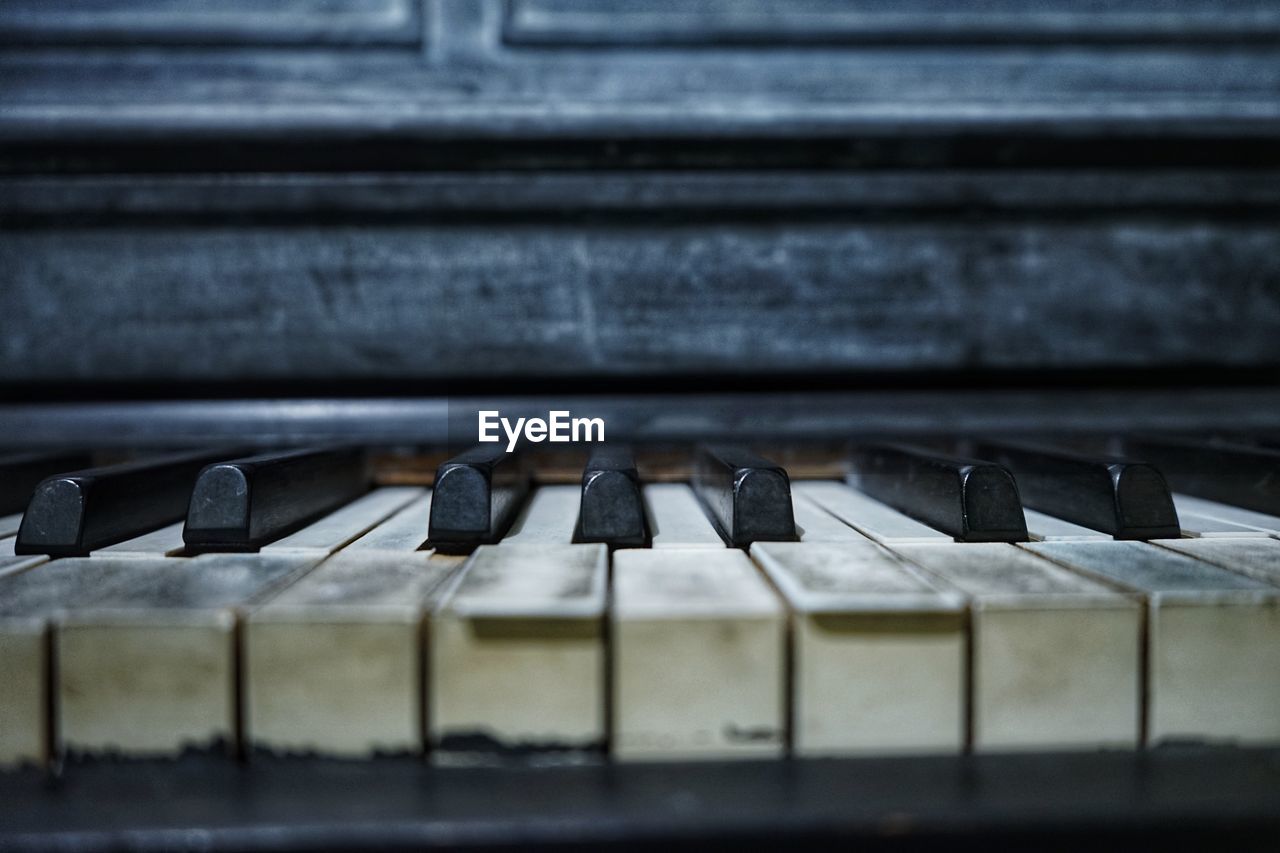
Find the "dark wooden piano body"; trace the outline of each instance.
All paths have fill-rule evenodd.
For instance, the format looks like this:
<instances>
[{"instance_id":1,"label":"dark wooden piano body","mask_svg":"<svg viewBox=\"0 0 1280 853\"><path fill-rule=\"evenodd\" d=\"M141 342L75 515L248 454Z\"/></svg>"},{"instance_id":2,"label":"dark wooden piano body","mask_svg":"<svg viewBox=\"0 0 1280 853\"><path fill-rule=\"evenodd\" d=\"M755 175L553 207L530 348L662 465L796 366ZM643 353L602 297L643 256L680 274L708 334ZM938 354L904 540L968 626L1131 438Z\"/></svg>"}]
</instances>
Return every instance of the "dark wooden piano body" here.
<instances>
[{"instance_id":1,"label":"dark wooden piano body","mask_svg":"<svg viewBox=\"0 0 1280 853\"><path fill-rule=\"evenodd\" d=\"M1001 0L972 6L932 0L689 3L555 0L295 0L284 4L108 1L59 4L13 0L0 7L0 427L5 446L157 447L235 441L269 444L345 438L381 445L459 443L473 430L476 408L543 413L549 402L607 418L611 437L660 442L724 436L797 441L911 433L1168 431L1276 433L1280 415L1280 4L1266 0ZM1127 841L1154 832L1168 841L1256 843L1276 829L1278 764L1274 753L1200 754L802 764L740 769L562 770L550 793L537 775L439 777L425 767L200 768L96 768L47 788L28 776L1 777L7 836L20 845L163 848L202 830L215 845L305 847L778 841ZM149 815L119 805L120 779L138 773L176 798ZM521 805L495 815L491 784Z\"/></svg>"}]
</instances>

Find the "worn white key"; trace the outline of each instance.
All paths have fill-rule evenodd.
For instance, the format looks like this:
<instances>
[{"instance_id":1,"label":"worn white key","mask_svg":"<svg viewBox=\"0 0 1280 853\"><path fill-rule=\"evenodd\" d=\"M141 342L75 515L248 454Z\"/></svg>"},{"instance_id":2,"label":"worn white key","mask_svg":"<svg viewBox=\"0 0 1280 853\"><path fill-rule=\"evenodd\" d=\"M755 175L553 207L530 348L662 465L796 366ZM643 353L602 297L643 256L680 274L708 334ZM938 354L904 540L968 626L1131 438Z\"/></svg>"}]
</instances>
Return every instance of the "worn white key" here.
<instances>
[{"instance_id":1,"label":"worn white key","mask_svg":"<svg viewBox=\"0 0 1280 853\"><path fill-rule=\"evenodd\" d=\"M1113 539L1109 535L1034 510L1023 508L1029 536L1033 541L1103 541Z\"/></svg>"},{"instance_id":2,"label":"worn white key","mask_svg":"<svg viewBox=\"0 0 1280 853\"><path fill-rule=\"evenodd\" d=\"M967 614L963 597L956 592L942 592L880 546L864 539L860 544L754 543L750 553L781 591L792 613L792 738L794 753L805 756L908 752L959 752L965 744Z\"/></svg>"},{"instance_id":3,"label":"worn white key","mask_svg":"<svg viewBox=\"0 0 1280 853\"><path fill-rule=\"evenodd\" d=\"M140 536L91 552L91 556L101 556L121 558L136 557L162 557L179 555L184 549L183 532L184 522L178 522Z\"/></svg>"},{"instance_id":4,"label":"worn white key","mask_svg":"<svg viewBox=\"0 0 1280 853\"><path fill-rule=\"evenodd\" d=\"M1214 539L1231 538L1264 539L1270 536L1265 531L1210 517L1185 509L1177 509L1181 529L1184 537Z\"/></svg>"},{"instance_id":5,"label":"worn white key","mask_svg":"<svg viewBox=\"0 0 1280 853\"><path fill-rule=\"evenodd\" d=\"M432 493L428 490L425 494L411 501L401 509L343 548L343 553L374 551L417 552L427 540Z\"/></svg>"},{"instance_id":6,"label":"worn white key","mask_svg":"<svg viewBox=\"0 0 1280 853\"><path fill-rule=\"evenodd\" d=\"M246 734L255 749L368 758L378 753L420 752L422 748L423 699L422 666L424 615L432 609L447 580L464 559L422 552L343 550L250 613L243 631Z\"/></svg>"},{"instance_id":7,"label":"worn white key","mask_svg":"<svg viewBox=\"0 0 1280 853\"><path fill-rule=\"evenodd\" d=\"M786 617L780 601L745 554L731 549L689 549L664 551L640 550L619 551L614 554L612 626L612 707L615 758L625 760L704 759L780 756L784 741L784 656Z\"/></svg>"},{"instance_id":8,"label":"worn white key","mask_svg":"<svg viewBox=\"0 0 1280 853\"><path fill-rule=\"evenodd\" d=\"M662 483L643 486L644 497L649 510L653 548L724 548L725 544L706 515L691 488L684 484L676 483Z\"/></svg>"},{"instance_id":9,"label":"worn white key","mask_svg":"<svg viewBox=\"0 0 1280 853\"><path fill-rule=\"evenodd\" d=\"M0 581L0 695L0 767L47 759L46 746L54 736L48 729L49 711L47 706L49 665L47 636L49 619L61 609L92 601L108 592L127 572L128 563L124 561L57 560L46 564L44 557L20 557L3 560Z\"/></svg>"},{"instance_id":10,"label":"worn white key","mask_svg":"<svg viewBox=\"0 0 1280 853\"><path fill-rule=\"evenodd\" d=\"M21 512L9 515L0 517L0 537L16 535L20 527L23 514Z\"/></svg>"},{"instance_id":11,"label":"worn white key","mask_svg":"<svg viewBox=\"0 0 1280 853\"><path fill-rule=\"evenodd\" d=\"M26 570L46 561L48 557L44 555L33 555L17 556L11 553L0 552L0 578Z\"/></svg>"},{"instance_id":12,"label":"worn white key","mask_svg":"<svg viewBox=\"0 0 1280 853\"><path fill-rule=\"evenodd\" d=\"M1004 543L894 546L895 551L970 597L972 657L972 738L975 751L1067 748L1136 747L1140 736L1142 612L1136 599Z\"/></svg>"},{"instance_id":13,"label":"worn white key","mask_svg":"<svg viewBox=\"0 0 1280 853\"><path fill-rule=\"evenodd\" d=\"M189 747L206 748L234 743L236 710L235 631L237 612L300 576L318 561L306 554L210 554L192 558L132 560L114 588L85 605L65 610L54 627L58 661L58 706L62 742L69 751L137 755L174 755ZM90 566L105 562L123 562L101 556L75 561Z\"/></svg>"},{"instance_id":14,"label":"worn white key","mask_svg":"<svg viewBox=\"0 0 1280 853\"><path fill-rule=\"evenodd\" d=\"M1174 740L1223 740L1250 743L1280 743L1280 644L1280 590L1254 579L1145 542L1109 542L1105 543L1036 543L1025 547L1071 567L1140 593L1148 604L1148 643L1147 686L1148 706L1148 740L1152 743Z\"/></svg>"},{"instance_id":15,"label":"worn white key","mask_svg":"<svg viewBox=\"0 0 1280 853\"><path fill-rule=\"evenodd\" d=\"M809 500L793 500L793 513L797 531L802 543L868 543L872 540Z\"/></svg>"},{"instance_id":16,"label":"worn white key","mask_svg":"<svg viewBox=\"0 0 1280 853\"><path fill-rule=\"evenodd\" d=\"M793 482L793 494L815 503L870 538L882 542L929 542L948 543L953 541L951 537L909 517L905 514L843 484L832 481Z\"/></svg>"},{"instance_id":17,"label":"worn white key","mask_svg":"<svg viewBox=\"0 0 1280 853\"><path fill-rule=\"evenodd\" d=\"M438 750L463 752L534 748L598 749L604 740L604 620L607 591L607 547L603 545L499 545L478 547L430 619L428 652L430 656L428 697L431 740Z\"/></svg>"},{"instance_id":18,"label":"worn white key","mask_svg":"<svg viewBox=\"0 0 1280 853\"><path fill-rule=\"evenodd\" d=\"M369 531L403 507L424 494L424 490L417 487L385 487L376 489L294 533L261 548L261 553L303 552L321 556L331 554Z\"/></svg>"},{"instance_id":19,"label":"worn white key","mask_svg":"<svg viewBox=\"0 0 1280 853\"><path fill-rule=\"evenodd\" d=\"M0 558L7 557L12 557L16 556L15 552L16 536L9 536L0 539Z\"/></svg>"},{"instance_id":20,"label":"worn white key","mask_svg":"<svg viewBox=\"0 0 1280 853\"><path fill-rule=\"evenodd\" d=\"M571 544L580 506L581 496L581 487L577 485L546 485L536 489L502 540L504 544L534 545L539 544Z\"/></svg>"},{"instance_id":21,"label":"worn white key","mask_svg":"<svg viewBox=\"0 0 1280 853\"><path fill-rule=\"evenodd\" d=\"M1156 540L1154 544L1194 557L1221 567L1248 575L1266 583L1280 587L1280 541L1266 536L1244 539L1202 539Z\"/></svg>"},{"instance_id":22,"label":"worn white key","mask_svg":"<svg viewBox=\"0 0 1280 853\"><path fill-rule=\"evenodd\" d=\"M1184 511L1239 527L1256 530L1267 535L1280 535L1280 518L1262 513L1184 494L1175 493L1173 497L1176 509L1180 517Z\"/></svg>"}]
</instances>

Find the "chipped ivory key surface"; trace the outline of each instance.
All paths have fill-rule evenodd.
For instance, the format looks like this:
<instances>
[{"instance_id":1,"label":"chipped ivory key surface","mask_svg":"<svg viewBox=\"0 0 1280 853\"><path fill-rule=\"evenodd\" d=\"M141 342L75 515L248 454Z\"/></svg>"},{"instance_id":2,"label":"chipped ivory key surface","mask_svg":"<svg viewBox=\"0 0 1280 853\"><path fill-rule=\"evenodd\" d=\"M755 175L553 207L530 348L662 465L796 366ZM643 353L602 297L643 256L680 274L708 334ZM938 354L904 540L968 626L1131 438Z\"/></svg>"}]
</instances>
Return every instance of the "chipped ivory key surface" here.
<instances>
[{"instance_id":1,"label":"chipped ivory key surface","mask_svg":"<svg viewBox=\"0 0 1280 853\"><path fill-rule=\"evenodd\" d=\"M809 501L825 510L871 539L883 542L928 542L951 543L952 537L915 520L891 507L840 483L829 481L797 481L791 487L799 502Z\"/></svg>"},{"instance_id":2,"label":"chipped ivory key surface","mask_svg":"<svg viewBox=\"0 0 1280 853\"><path fill-rule=\"evenodd\" d=\"M235 629L237 611L295 579L316 564L316 558L305 555L216 554L197 557L134 561L110 591L84 606L67 610L54 627L58 662L58 699L62 741L69 751L137 755L175 755L188 747L205 748L233 742L235 735ZM91 565L114 560L97 556L79 562Z\"/></svg>"},{"instance_id":3,"label":"chipped ivory key surface","mask_svg":"<svg viewBox=\"0 0 1280 853\"><path fill-rule=\"evenodd\" d=\"M278 752L300 752L347 757L370 757L377 753L421 752L422 746L422 629L424 616L463 558L405 551L341 551L248 615L243 632L246 731L253 747ZM420 532L425 539L425 518Z\"/></svg>"},{"instance_id":4,"label":"chipped ivory key surface","mask_svg":"<svg viewBox=\"0 0 1280 853\"><path fill-rule=\"evenodd\" d=\"M782 605L750 559L740 551L728 549L693 549L664 551L628 550L614 553L612 632L614 755L621 760L702 759L772 757L782 754L784 736L784 672L785 614Z\"/></svg>"},{"instance_id":5,"label":"chipped ivory key surface","mask_svg":"<svg viewBox=\"0 0 1280 853\"><path fill-rule=\"evenodd\" d=\"M972 734L975 751L1070 748L1136 747L1140 732L1140 691L1141 609L1131 597L1006 544L895 545L893 550L970 597L972 656Z\"/></svg>"},{"instance_id":6,"label":"chipped ivory key surface","mask_svg":"<svg viewBox=\"0 0 1280 853\"><path fill-rule=\"evenodd\" d=\"M662 483L643 486L643 492L650 513L653 548L724 548L725 544L708 518L690 487L680 483Z\"/></svg>"},{"instance_id":7,"label":"chipped ivory key surface","mask_svg":"<svg viewBox=\"0 0 1280 853\"><path fill-rule=\"evenodd\" d=\"M331 554L369 531L412 501L424 494L423 489L414 487L384 487L375 490L336 510L296 532L262 547L261 553L303 552L319 556Z\"/></svg>"},{"instance_id":8,"label":"chipped ivory key surface","mask_svg":"<svg viewBox=\"0 0 1280 853\"><path fill-rule=\"evenodd\" d=\"M89 602L109 592L128 572L129 561L61 560L47 563L44 556L10 558L0 563L0 638L0 753L0 767L25 762L38 762L46 759L46 746L54 735L47 728L49 710L47 706L49 666L46 637L50 618L61 609Z\"/></svg>"},{"instance_id":9,"label":"chipped ivory key surface","mask_svg":"<svg viewBox=\"0 0 1280 853\"><path fill-rule=\"evenodd\" d=\"M964 747L966 691L965 678L967 630L963 595L941 592L880 546L864 539L862 544L755 543L750 553L778 587L793 613L793 749L800 757L905 752L958 752Z\"/></svg>"},{"instance_id":10,"label":"chipped ivory key surface","mask_svg":"<svg viewBox=\"0 0 1280 853\"><path fill-rule=\"evenodd\" d=\"M1280 645L1280 590L1254 579L1151 544L1132 542L1038 543L1027 547L1056 561L1138 592L1145 597L1148 609L1148 742L1183 740L1222 740L1250 743L1280 743Z\"/></svg>"},{"instance_id":11,"label":"chipped ivory key surface","mask_svg":"<svg viewBox=\"0 0 1280 853\"><path fill-rule=\"evenodd\" d=\"M343 553L353 553L371 551L414 552L419 550L427 539L432 494L429 490L423 495L413 500L395 513L343 548Z\"/></svg>"},{"instance_id":12,"label":"chipped ivory key surface","mask_svg":"<svg viewBox=\"0 0 1280 853\"><path fill-rule=\"evenodd\" d=\"M542 544L571 544L581 499L581 488L576 485L547 485L536 489L501 541L505 544L535 545Z\"/></svg>"},{"instance_id":13,"label":"chipped ivory key surface","mask_svg":"<svg viewBox=\"0 0 1280 853\"><path fill-rule=\"evenodd\" d=\"M429 657L428 718L432 743L438 750L467 752L515 749L592 749L600 747L604 738L604 619L607 589L607 547L602 544L562 545L501 545L479 546L430 619L428 647Z\"/></svg>"}]
</instances>

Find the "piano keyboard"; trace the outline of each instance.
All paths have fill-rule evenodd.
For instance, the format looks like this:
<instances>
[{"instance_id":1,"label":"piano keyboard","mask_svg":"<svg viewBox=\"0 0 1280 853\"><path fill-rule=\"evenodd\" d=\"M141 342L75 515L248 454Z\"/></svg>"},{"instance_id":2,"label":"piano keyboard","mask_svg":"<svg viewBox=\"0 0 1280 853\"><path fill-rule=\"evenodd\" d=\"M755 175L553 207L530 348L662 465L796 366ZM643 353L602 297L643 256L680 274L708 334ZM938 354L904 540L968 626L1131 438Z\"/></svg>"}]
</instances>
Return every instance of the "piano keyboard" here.
<instances>
[{"instance_id":1,"label":"piano keyboard","mask_svg":"<svg viewBox=\"0 0 1280 853\"><path fill-rule=\"evenodd\" d=\"M874 445L853 454L848 479L792 479L784 467L735 447L699 448L680 478L654 481L625 449L591 454L579 484L548 482L523 459L473 450L447 461L430 485L378 485L358 453L327 449L228 458L205 451L52 475L34 484L27 507L0 520L0 765L39 764L77 756L173 757L194 749L234 756L301 754L358 758L421 753L438 762L728 759L1054 750L1139 749L1174 742L1280 744L1280 518L1275 493L1251 487L1244 506L1180 445L1168 460L1190 472L1169 492L1159 466L1024 445L980 446L977 460L903 445ZM26 480L40 460L27 455L11 469Z\"/></svg>"}]
</instances>

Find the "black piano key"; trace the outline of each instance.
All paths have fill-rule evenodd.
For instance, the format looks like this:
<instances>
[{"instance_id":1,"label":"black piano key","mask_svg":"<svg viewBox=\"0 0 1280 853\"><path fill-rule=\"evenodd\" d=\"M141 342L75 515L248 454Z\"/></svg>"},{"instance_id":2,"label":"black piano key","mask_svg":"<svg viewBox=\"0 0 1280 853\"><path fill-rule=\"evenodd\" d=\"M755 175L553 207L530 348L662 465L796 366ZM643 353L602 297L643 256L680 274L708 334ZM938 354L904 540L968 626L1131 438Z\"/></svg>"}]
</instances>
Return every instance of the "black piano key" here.
<instances>
[{"instance_id":1,"label":"black piano key","mask_svg":"<svg viewBox=\"0 0 1280 853\"><path fill-rule=\"evenodd\" d=\"M848 481L851 486L962 542L1027 542L1028 536L1017 485L1010 473L1000 466L981 461L899 444L870 444L854 447Z\"/></svg>"},{"instance_id":2,"label":"black piano key","mask_svg":"<svg viewBox=\"0 0 1280 853\"><path fill-rule=\"evenodd\" d=\"M56 474L83 469L92 464L89 453L79 452L27 452L0 457L0 516L22 512L32 496L37 485L45 479Z\"/></svg>"},{"instance_id":3,"label":"black piano key","mask_svg":"<svg viewBox=\"0 0 1280 853\"><path fill-rule=\"evenodd\" d=\"M793 541L797 539L791 498L789 476L781 466L741 448L704 446L699 449L694 467L693 486L725 540L734 547L746 547L755 541Z\"/></svg>"},{"instance_id":4,"label":"black piano key","mask_svg":"<svg viewBox=\"0 0 1280 853\"><path fill-rule=\"evenodd\" d=\"M179 520L185 515L193 486L201 469L212 462L236 456L235 451L217 453L203 451L196 453L183 453L61 474L47 478L38 485L25 512L15 545L17 554L45 554L56 557L86 555L92 550L119 542Z\"/></svg>"},{"instance_id":5,"label":"black piano key","mask_svg":"<svg viewBox=\"0 0 1280 853\"><path fill-rule=\"evenodd\" d=\"M1188 439L1144 437L1125 438L1123 445L1126 454L1146 461L1158 468L1173 491L1208 499L1280 517L1280 450L1223 442L1206 443Z\"/></svg>"},{"instance_id":6,"label":"black piano key","mask_svg":"<svg viewBox=\"0 0 1280 853\"><path fill-rule=\"evenodd\" d=\"M519 455L506 453L500 445L480 445L441 464L437 469L431 504L428 538L430 546L442 552L466 551L480 544L491 544L500 540L514 519L530 488L530 477Z\"/></svg>"},{"instance_id":7,"label":"black piano key","mask_svg":"<svg viewBox=\"0 0 1280 853\"><path fill-rule=\"evenodd\" d=\"M351 447L278 452L211 464L202 469L192 491L182 538L191 551L256 551L263 545L295 530L321 515L357 498L369 488L370 472L363 452Z\"/></svg>"},{"instance_id":8,"label":"black piano key","mask_svg":"<svg viewBox=\"0 0 1280 853\"><path fill-rule=\"evenodd\" d=\"M1179 538L1181 531L1170 492L1160 472L1150 464L1125 458L1085 455L1050 447L1019 443L987 443L978 445L975 455L1005 467L1012 473L1025 506L1074 523L1110 534L1117 539Z\"/></svg>"},{"instance_id":9,"label":"black piano key","mask_svg":"<svg viewBox=\"0 0 1280 853\"><path fill-rule=\"evenodd\" d=\"M640 482L633 455L629 449L614 447L599 447L593 451L583 472L580 508L574 539L578 542L601 543L622 547L636 547L648 545L649 533Z\"/></svg>"}]
</instances>

